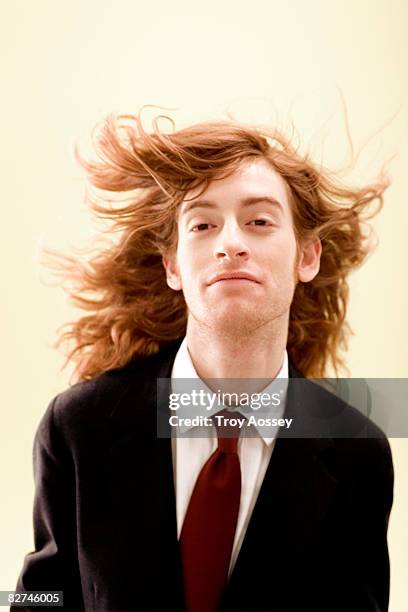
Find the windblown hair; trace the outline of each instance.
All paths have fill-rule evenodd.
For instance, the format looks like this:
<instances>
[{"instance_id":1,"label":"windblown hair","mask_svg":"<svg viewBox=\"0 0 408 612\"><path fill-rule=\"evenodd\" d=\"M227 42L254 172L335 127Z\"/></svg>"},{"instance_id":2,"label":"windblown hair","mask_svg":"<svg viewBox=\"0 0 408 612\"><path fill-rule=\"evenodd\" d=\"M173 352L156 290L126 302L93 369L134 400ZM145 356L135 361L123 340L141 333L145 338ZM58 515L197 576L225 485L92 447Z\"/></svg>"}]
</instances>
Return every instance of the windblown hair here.
<instances>
[{"instance_id":1,"label":"windblown hair","mask_svg":"<svg viewBox=\"0 0 408 612\"><path fill-rule=\"evenodd\" d=\"M297 242L316 236L322 240L322 254L319 274L310 282L297 284L291 307L287 346L289 357L297 369L310 378L324 376L330 364L337 373L345 365L340 352L346 349L350 330L345 318L349 292L347 280L348 274L362 263L372 248L366 223L381 207L388 180L383 173L372 184L357 188L347 187L331 172L312 163L308 154L301 154L279 130L243 125L234 121L206 122L176 131L171 118L172 130L166 132L159 127L160 116L153 121L153 131L146 131L139 116L111 115L97 129L94 141L96 154L94 162L77 157L88 174L93 196L88 199L96 217L109 220L111 236L116 232L117 239L84 262L69 256L57 255L59 269L71 281L70 300L88 313L65 326L56 345L67 342L71 345L66 362L74 360L76 380L89 379L104 371L122 366L138 356L153 354L169 343L185 336L187 315L184 297L167 286L162 256L177 244L177 210L190 189L205 189L213 179L229 176L245 161L266 160L285 180L289 190ZM373 213L370 204L375 201L378 205Z\"/></svg>"}]
</instances>

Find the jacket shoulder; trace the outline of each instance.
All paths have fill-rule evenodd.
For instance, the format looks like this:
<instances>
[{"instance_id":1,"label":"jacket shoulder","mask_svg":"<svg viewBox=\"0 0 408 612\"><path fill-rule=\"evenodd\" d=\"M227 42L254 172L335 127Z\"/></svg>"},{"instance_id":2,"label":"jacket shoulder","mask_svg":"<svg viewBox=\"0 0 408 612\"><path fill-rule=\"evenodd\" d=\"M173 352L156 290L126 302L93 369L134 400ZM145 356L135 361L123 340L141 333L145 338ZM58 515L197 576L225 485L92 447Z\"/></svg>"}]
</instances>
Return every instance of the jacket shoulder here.
<instances>
[{"instance_id":1,"label":"jacket shoulder","mask_svg":"<svg viewBox=\"0 0 408 612\"><path fill-rule=\"evenodd\" d=\"M369 411L365 405L358 408L351 405L340 396L315 383L311 383L313 387L312 395L315 401L310 405L310 409L319 421L325 420L327 424L325 431L330 441L327 457L331 457L336 464L350 474L354 474L357 480L361 475L364 479L369 479L371 474L374 480L382 473L385 480L392 488L393 478L393 466L391 449L388 438L381 428L368 417Z\"/></svg>"},{"instance_id":2,"label":"jacket shoulder","mask_svg":"<svg viewBox=\"0 0 408 612\"><path fill-rule=\"evenodd\" d=\"M137 357L122 367L106 371L89 380L78 382L54 397L49 404L38 428L38 435L51 429L59 431L64 435L70 436L83 430L88 430L106 423L118 404L132 394L141 394L150 380L155 379L159 376L170 376L171 366L174 360L176 348L172 346L153 355Z\"/></svg>"}]
</instances>

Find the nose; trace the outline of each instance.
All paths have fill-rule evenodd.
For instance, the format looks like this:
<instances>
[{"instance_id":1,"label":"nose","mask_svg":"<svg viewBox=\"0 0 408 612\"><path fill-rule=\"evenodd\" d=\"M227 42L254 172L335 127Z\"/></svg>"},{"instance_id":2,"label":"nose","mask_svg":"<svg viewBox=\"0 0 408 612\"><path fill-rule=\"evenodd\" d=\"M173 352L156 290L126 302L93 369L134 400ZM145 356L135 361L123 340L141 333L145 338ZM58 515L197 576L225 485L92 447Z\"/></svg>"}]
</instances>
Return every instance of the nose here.
<instances>
[{"instance_id":1,"label":"nose","mask_svg":"<svg viewBox=\"0 0 408 612\"><path fill-rule=\"evenodd\" d=\"M250 254L250 251L240 227L234 220L230 222L225 222L223 227L218 236L217 242L216 242L214 254L216 259L220 261L231 259L231 260L238 259L247 260Z\"/></svg>"}]
</instances>

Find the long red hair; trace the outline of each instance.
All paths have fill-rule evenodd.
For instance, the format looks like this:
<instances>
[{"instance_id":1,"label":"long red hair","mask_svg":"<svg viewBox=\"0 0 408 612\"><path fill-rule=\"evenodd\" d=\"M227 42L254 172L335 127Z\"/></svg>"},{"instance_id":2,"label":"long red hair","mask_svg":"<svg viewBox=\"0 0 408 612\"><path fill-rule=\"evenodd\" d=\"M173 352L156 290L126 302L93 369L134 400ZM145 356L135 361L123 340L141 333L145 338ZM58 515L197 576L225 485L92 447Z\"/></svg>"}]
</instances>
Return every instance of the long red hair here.
<instances>
[{"instance_id":1,"label":"long red hair","mask_svg":"<svg viewBox=\"0 0 408 612\"><path fill-rule=\"evenodd\" d=\"M88 312L77 320L67 324L56 345L66 342L70 344L67 361L74 359L76 380L90 379L101 372L122 366L138 355L151 355L168 343L184 336L186 327L186 306L182 293L171 290L167 285L161 256L177 242L176 213L187 192L197 187L205 189L211 180L231 173L245 160L264 159L284 178L289 188L297 241L312 235L319 236L323 245L320 270L313 282L297 284L291 307L287 349L293 364L306 376L322 377L330 364L338 372L344 365L341 353L346 347L350 330L346 320L348 297L347 275L362 263L371 249L365 221L380 209L388 180L382 173L374 183L358 188L347 187L328 171L315 165L307 155L300 154L283 134L276 130L248 126L232 121L200 123L178 131L169 132L163 132L155 119L151 133L145 130L139 116L108 116L96 133L94 162L77 157L87 172L90 183L99 190L89 200L94 214L110 221L112 241L84 264L70 256L52 254L57 266L70 281L71 302ZM375 201L379 204L374 211L370 205Z\"/></svg>"}]
</instances>

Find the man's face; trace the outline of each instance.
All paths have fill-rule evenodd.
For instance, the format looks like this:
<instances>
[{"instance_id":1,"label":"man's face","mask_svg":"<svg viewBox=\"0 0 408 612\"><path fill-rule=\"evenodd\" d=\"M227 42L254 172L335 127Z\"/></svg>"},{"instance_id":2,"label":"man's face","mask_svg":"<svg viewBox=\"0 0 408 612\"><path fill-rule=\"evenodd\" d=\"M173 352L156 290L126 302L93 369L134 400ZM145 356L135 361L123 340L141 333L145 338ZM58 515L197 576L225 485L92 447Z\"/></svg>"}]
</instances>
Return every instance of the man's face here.
<instances>
[{"instance_id":1,"label":"man's face","mask_svg":"<svg viewBox=\"0 0 408 612\"><path fill-rule=\"evenodd\" d=\"M280 175L263 160L246 162L229 177L211 182L207 190L198 197L191 191L180 207L178 221L178 242L176 251L163 259L169 286L176 290L182 290L187 304L189 321L191 316L199 325L211 328L218 333L248 334L278 319L287 320L297 280L310 281L318 271L321 243L317 240L300 249L299 259L286 184Z\"/></svg>"}]
</instances>

